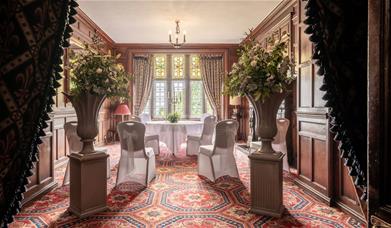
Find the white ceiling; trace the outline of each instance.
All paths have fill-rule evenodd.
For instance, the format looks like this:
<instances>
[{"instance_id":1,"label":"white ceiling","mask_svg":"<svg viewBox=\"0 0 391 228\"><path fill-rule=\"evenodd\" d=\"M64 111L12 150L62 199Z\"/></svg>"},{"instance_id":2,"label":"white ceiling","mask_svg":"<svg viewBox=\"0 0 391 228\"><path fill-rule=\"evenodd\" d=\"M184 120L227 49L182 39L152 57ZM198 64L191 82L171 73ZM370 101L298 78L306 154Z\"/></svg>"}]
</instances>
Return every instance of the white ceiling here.
<instances>
[{"instance_id":1,"label":"white ceiling","mask_svg":"<svg viewBox=\"0 0 391 228\"><path fill-rule=\"evenodd\" d=\"M278 4L282 0L267 0L247 1L243 0L229 1L223 1L219 0L209 1L201 0L197 1L175 0L139 1L141 0L115 0L117 1L79 0L80 7L89 17L117 43L168 43L168 30L175 31L175 20L180 19L181 29L187 31L187 43L239 43L245 32L250 28L255 28Z\"/></svg>"}]
</instances>

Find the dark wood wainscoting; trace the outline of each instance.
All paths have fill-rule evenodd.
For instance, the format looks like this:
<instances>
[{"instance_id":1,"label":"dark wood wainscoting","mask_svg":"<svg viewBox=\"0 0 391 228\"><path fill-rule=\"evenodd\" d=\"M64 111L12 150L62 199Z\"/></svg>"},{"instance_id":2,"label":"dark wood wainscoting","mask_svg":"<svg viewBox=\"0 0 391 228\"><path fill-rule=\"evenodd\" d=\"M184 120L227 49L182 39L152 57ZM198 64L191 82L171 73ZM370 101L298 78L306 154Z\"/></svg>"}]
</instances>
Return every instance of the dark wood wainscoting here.
<instances>
[{"instance_id":1,"label":"dark wood wainscoting","mask_svg":"<svg viewBox=\"0 0 391 228\"><path fill-rule=\"evenodd\" d=\"M346 212L353 215L361 221L365 223L366 218L365 213L362 209L362 203L360 199L361 191L356 190L352 177L348 174L348 170L346 166L344 166L343 161L340 157L338 148L337 147L337 143L333 142L333 147L334 155L335 159L333 160L334 180L335 187L334 188L334 196L335 198L333 204L337 206Z\"/></svg>"},{"instance_id":2,"label":"dark wood wainscoting","mask_svg":"<svg viewBox=\"0 0 391 228\"><path fill-rule=\"evenodd\" d=\"M68 109L57 110L55 111L53 119L53 148L55 164L55 168L63 165L68 161L69 150L68 145L65 134L64 125L67 122L73 121L77 121L76 113L75 112L73 108L66 108Z\"/></svg>"},{"instance_id":3,"label":"dark wood wainscoting","mask_svg":"<svg viewBox=\"0 0 391 228\"><path fill-rule=\"evenodd\" d=\"M332 172L332 153L330 153L328 127L328 122L326 115L305 113L298 112L298 118L297 122L298 130L298 136L297 140L298 150L299 151L297 160L298 162L297 169L298 177L296 183L308 190L319 199L331 206L332 189L331 188L332 182L330 173Z\"/></svg>"},{"instance_id":4,"label":"dark wood wainscoting","mask_svg":"<svg viewBox=\"0 0 391 228\"><path fill-rule=\"evenodd\" d=\"M23 194L24 198L21 204L25 204L29 202L56 187L57 183L55 182L54 165L53 155L51 147L53 138L52 129L52 123L50 120L48 123L49 127L45 129L46 136L40 137L43 143L39 145L38 150L39 150L38 155L38 160L35 164L33 171L34 174L29 179L30 182L27 187L27 191Z\"/></svg>"}]
</instances>

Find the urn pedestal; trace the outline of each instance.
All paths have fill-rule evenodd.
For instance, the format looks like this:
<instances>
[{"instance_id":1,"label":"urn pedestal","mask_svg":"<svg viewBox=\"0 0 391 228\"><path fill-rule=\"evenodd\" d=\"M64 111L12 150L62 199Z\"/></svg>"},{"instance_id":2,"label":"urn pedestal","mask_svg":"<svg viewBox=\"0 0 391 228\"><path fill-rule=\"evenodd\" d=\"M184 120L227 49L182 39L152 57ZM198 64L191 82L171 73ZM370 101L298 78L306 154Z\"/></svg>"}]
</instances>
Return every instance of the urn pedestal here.
<instances>
[{"instance_id":1,"label":"urn pedestal","mask_svg":"<svg viewBox=\"0 0 391 228\"><path fill-rule=\"evenodd\" d=\"M277 133L276 118L278 109L286 95L286 93L273 93L263 101L257 101L250 95L246 95L254 107L256 118L256 136L259 137L262 143L261 148L255 152L249 155L250 163L250 180L251 202L251 212L258 214L276 217L281 217L284 210L282 188L283 184L282 173L282 164L284 155L283 153L274 151L272 147L272 141Z\"/></svg>"},{"instance_id":2,"label":"urn pedestal","mask_svg":"<svg viewBox=\"0 0 391 228\"><path fill-rule=\"evenodd\" d=\"M271 155L264 153L253 153L249 155L250 163L250 180L251 206L250 210L252 213L275 217L281 217L284 210L283 201L283 194L282 163L284 154L279 152Z\"/></svg>"},{"instance_id":3,"label":"urn pedestal","mask_svg":"<svg viewBox=\"0 0 391 228\"><path fill-rule=\"evenodd\" d=\"M81 218L83 218L98 212L105 211L107 208L106 199L107 201L107 161L108 155L103 151L94 151L94 152L86 154L73 153L69 155L70 163L70 205L68 210Z\"/></svg>"}]
</instances>

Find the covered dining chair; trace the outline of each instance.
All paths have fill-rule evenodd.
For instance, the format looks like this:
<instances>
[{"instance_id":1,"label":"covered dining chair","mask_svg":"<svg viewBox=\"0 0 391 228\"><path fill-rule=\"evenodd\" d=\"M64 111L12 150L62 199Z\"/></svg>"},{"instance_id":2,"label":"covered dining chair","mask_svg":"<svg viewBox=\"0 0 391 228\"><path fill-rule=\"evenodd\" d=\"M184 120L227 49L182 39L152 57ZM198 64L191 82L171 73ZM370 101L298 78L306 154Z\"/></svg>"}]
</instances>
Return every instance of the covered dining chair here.
<instances>
[{"instance_id":1,"label":"covered dining chair","mask_svg":"<svg viewBox=\"0 0 391 228\"><path fill-rule=\"evenodd\" d=\"M214 181L220 177L227 175L233 177L239 177L239 175L234 156L234 151L235 139L237 132L239 124L236 120L224 120L226 121L221 121L216 124L215 133L215 140L213 145L204 145L200 146L199 154L198 159L198 174L207 177L209 180Z\"/></svg>"},{"instance_id":2,"label":"covered dining chair","mask_svg":"<svg viewBox=\"0 0 391 228\"><path fill-rule=\"evenodd\" d=\"M278 118L276 121L277 129L277 133L272 142L272 147L275 151L279 151L283 153L285 155L283 159L283 169L286 171L290 172L290 168L289 167L287 149L286 140L286 136L289 126L290 122L289 119L283 118ZM262 142L260 141L256 141L251 143L251 147L255 149L257 149L261 147L262 146Z\"/></svg>"},{"instance_id":3,"label":"covered dining chair","mask_svg":"<svg viewBox=\"0 0 391 228\"><path fill-rule=\"evenodd\" d=\"M72 121L64 124L64 129L66 138L67 138L69 149L69 153L78 153L82 150L83 144L81 141L81 139L77 134L77 123L76 121ZM70 166L69 161L68 161L63 181L63 185L65 185L69 184L70 174ZM107 160L107 178L109 178L111 169L110 168L110 157L108 157ZM105 151L108 149L96 147L97 152L98 151Z\"/></svg>"},{"instance_id":4,"label":"covered dining chair","mask_svg":"<svg viewBox=\"0 0 391 228\"><path fill-rule=\"evenodd\" d=\"M200 121L203 122L205 122L203 121L207 118L205 117L212 116L214 115L207 113L203 113L201 116Z\"/></svg>"},{"instance_id":5,"label":"covered dining chair","mask_svg":"<svg viewBox=\"0 0 391 228\"><path fill-rule=\"evenodd\" d=\"M147 146L151 146L153 149L155 154L158 155L160 152L160 146L159 135L151 134L146 133L145 138L145 142ZM150 121L151 121L151 119L150 115L146 113L143 113L138 116L131 116L129 120L131 120L143 123L144 124Z\"/></svg>"},{"instance_id":6,"label":"covered dining chair","mask_svg":"<svg viewBox=\"0 0 391 228\"><path fill-rule=\"evenodd\" d=\"M187 141L186 154L189 155L198 155L199 153L199 149L201 145L211 145L212 143L213 136L216 123L217 119L215 116L211 115L208 115L203 122L203 126L201 136L188 135L187 137Z\"/></svg>"},{"instance_id":7,"label":"covered dining chair","mask_svg":"<svg viewBox=\"0 0 391 228\"><path fill-rule=\"evenodd\" d=\"M128 120L129 121L131 121L142 122L140 117L136 116L130 116Z\"/></svg>"},{"instance_id":8,"label":"covered dining chair","mask_svg":"<svg viewBox=\"0 0 391 228\"><path fill-rule=\"evenodd\" d=\"M142 123L144 123L148 122L152 120L151 117L151 115L147 113L142 113L139 115L139 119L140 118Z\"/></svg>"},{"instance_id":9,"label":"covered dining chair","mask_svg":"<svg viewBox=\"0 0 391 228\"><path fill-rule=\"evenodd\" d=\"M145 132L145 125L140 122L134 121L126 121L118 124L117 129L119 136L120 140L121 152L117 175L116 186L121 183L127 181L133 181L141 184L147 186L150 181L156 176L155 163L155 155L153 149L149 147L145 148L144 138Z\"/></svg>"},{"instance_id":10,"label":"covered dining chair","mask_svg":"<svg viewBox=\"0 0 391 228\"><path fill-rule=\"evenodd\" d=\"M283 169L289 172L290 172L288 160L286 137L290 122L289 119L284 118L280 118L276 120L277 128L277 133L272 142L272 147L275 151L279 151L283 153L284 153L283 164Z\"/></svg>"}]
</instances>

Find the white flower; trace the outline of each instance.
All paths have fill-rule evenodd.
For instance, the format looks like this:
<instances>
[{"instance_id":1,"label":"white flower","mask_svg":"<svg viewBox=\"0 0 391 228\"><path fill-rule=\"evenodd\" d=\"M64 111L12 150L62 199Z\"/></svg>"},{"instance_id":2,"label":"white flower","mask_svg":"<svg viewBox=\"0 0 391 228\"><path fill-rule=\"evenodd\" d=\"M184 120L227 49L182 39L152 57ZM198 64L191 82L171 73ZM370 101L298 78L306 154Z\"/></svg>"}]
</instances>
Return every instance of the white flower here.
<instances>
[{"instance_id":1,"label":"white flower","mask_svg":"<svg viewBox=\"0 0 391 228\"><path fill-rule=\"evenodd\" d=\"M252 60L250 64L253 68L254 67L257 65L257 61L256 60Z\"/></svg>"},{"instance_id":2,"label":"white flower","mask_svg":"<svg viewBox=\"0 0 391 228\"><path fill-rule=\"evenodd\" d=\"M272 75L268 77L267 80L269 82L274 79L274 76Z\"/></svg>"},{"instance_id":3,"label":"white flower","mask_svg":"<svg viewBox=\"0 0 391 228\"><path fill-rule=\"evenodd\" d=\"M97 74L99 74L103 72L104 71L100 68L97 68L96 71Z\"/></svg>"}]
</instances>

